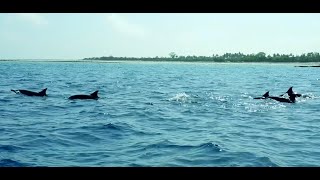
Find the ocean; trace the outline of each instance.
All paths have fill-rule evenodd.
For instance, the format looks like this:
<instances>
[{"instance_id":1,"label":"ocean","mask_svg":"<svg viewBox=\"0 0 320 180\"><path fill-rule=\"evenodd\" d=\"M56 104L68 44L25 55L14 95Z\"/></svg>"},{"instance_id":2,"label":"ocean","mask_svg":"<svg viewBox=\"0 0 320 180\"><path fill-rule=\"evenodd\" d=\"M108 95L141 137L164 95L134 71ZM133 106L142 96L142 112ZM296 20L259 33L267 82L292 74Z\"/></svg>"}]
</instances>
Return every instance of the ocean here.
<instances>
[{"instance_id":1,"label":"ocean","mask_svg":"<svg viewBox=\"0 0 320 180\"><path fill-rule=\"evenodd\" d=\"M115 62L111 63L91 62L46 62L2 61L0 67L0 166L47 167L54 167L58 166L69 167L87 166L92 167L225 167L275 167L320 166L320 152L318 148L320 142L320 98L320 74L318 68L300 68L290 64L246 63L193 63L161 62ZM296 103L282 103L271 99L259 100L252 98L261 96L268 90L271 96L278 96L286 92L292 85L293 90L306 96L298 97ZM13 93L11 89L25 89L38 92L47 87L48 97L31 97ZM99 100L68 100L69 96L77 94L90 94L98 89Z\"/></svg>"}]
</instances>

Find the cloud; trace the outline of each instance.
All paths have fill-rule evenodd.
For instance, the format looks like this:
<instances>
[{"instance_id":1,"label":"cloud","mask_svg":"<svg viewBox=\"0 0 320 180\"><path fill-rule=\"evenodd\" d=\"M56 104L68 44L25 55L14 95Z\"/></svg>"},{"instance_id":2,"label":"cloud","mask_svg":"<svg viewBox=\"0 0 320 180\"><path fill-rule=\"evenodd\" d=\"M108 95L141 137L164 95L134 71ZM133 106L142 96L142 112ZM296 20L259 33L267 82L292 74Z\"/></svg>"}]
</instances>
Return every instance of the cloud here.
<instances>
[{"instance_id":1,"label":"cloud","mask_svg":"<svg viewBox=\"0 0 320 180\"><path fill-rule=\"evenodd\" d=\"M44 25L48 24L48 22L41 14L35 13L18 13L15 15L19 18L32 23L38 25Z\"/></svg>"},{"instance_id":2,"label":"cloud","mask_svg":"<svg viewBox=\"0 0 320 180\"><path fill-rule=\"evenodd\" d=\"M117 31L134 37L145 37L147 34L147 32L145 28L140 25L130 22L122 16L118 14L108 14L106 18L108 23Z\"/></svg>"}]
</instances>

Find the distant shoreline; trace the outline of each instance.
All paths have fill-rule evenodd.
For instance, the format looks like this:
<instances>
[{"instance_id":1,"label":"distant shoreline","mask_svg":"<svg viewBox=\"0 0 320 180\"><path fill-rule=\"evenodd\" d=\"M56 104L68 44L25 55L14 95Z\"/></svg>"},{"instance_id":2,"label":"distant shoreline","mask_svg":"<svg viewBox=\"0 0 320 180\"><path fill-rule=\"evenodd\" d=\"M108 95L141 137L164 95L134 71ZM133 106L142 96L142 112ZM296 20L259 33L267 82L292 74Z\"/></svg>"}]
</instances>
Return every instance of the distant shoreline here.
<instances>
[{"instance_id":1,"label":"distant shoreline","mask_svg":"<svg viewBox=\"0 0 320 180\"><path fill-rule=\"evenodd\" d=\"M320 66L319 62L264 62L223 62L203 61L189 61L169 60L171 61L165 60L115 60L85 60L81 59L73 60L58 60L38 59L0 59L0 62L61 62L82 63L187 63L187 64L192 63L196 63L217 64L295 64L300 65L297 67L316 67Z\"/></svg>"}]
</instances>

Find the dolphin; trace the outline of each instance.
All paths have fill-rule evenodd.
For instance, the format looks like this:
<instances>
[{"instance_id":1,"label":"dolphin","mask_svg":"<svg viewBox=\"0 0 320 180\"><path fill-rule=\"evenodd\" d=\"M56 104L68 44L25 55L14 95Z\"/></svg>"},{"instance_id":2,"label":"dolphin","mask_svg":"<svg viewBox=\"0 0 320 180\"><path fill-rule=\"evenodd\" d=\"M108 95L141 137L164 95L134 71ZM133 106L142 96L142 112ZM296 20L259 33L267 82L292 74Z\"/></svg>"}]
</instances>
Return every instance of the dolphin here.
<instances>
[{"instance_id":1,"label":"dolphin","mask_svg":"<svg viewBox=\"0 0 320 180\"><path fill-rule=\"evenodd\" d=\"M289 99L278 97L269 96L268 98L273 99L280 102L295 103L295 96L289 96Z\"/></svg>"},{"instance_id":2,"label":"dolphin","mask_svg":"<svg viewBox=\"0 0 320 180\"><path fill-rule=\"evenodd\" d=\"M293 103L295 103L295 98L296 96L291 94L289 95L289 99L285 98L270 96L269 95L269 91L267 92L262 96L264 97L253 98L256 99L265 99L269 98L280 102Z\"/></svg>"},{"instance_id":3,"label":"dolphin","mask_svg":"<svg viewBox=\"0 0 320 180\"><path fill-rule=\"evenodd\" d=\"M75 99L93 99L97 100L99 98L98 95L98 90L89 95L74 95L69 97L68 99L74 100Z\"/></svg>"},{"instance_id":4,"label":"dolphin","mask_svg":"<svg viewBox=\"0 0 320 180\"><path fill-rule=\"evenodd\" d=\"M300 94L295 94L292 89L294 87L290 87L287 91L287 92L279 96L282 96L286 94L288 94L290 96L300 97L302 95Z\"/></svg>"},{"instance_id":5,"label":"dolphin","mask_svg":"<svg viewBox=\"0 0 320 180\"><path fill-rule=\"evenodd\" d=\"M257 97L253 99L267 99L265 98L269 97L269 91L268 91L261 97Z\"/></svg>"},{"instance_id":6,"label":"dolphin","mask_svg":"<svg viewBox=\"0 0 320 180\"><path fill-rule=\"evenodd\" d=\"M46 92L47 88L43 89L42 91L38 92L34 92L27 90L15 90L11 89L11 91L15 92L17 94L19 93L24 95L31 96L40 96L44 97L42 96L47 96Z\"/></svg>"}]
</instances>

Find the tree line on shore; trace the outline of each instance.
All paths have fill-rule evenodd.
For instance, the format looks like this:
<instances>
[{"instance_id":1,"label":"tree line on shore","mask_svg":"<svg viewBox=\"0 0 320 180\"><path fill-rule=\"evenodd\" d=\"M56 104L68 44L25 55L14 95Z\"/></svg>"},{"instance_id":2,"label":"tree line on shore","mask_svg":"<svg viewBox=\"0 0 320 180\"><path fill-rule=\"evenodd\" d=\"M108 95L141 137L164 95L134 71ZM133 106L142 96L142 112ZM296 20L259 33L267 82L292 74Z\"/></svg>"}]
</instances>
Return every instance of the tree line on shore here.
<instances>
[{"instance_id":1,"label":"tree line on shore","mask_svg":"<svg viewBox=\"0 0 320 180\"><path fill-rule=\"evenodd\" d=\"M173 61L196 62L272 62L276 63L295 62L320 62L320 54L316 52L305 53L300 55L286 54L278 54L278 53L271 55L266 55L266 53L262 52L255 54L231 53L226 53L222 55L213 54L212 56L178 56L175 52L171 52L168 57L161 57L155 56L157 57L121 57L107 56L97 57L85 58L82 60L118 60L123 61L127 60L134 61Z\"/></svg>"}]
</instances>

